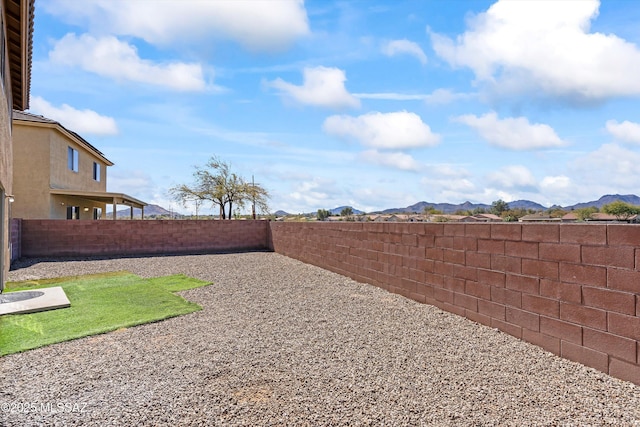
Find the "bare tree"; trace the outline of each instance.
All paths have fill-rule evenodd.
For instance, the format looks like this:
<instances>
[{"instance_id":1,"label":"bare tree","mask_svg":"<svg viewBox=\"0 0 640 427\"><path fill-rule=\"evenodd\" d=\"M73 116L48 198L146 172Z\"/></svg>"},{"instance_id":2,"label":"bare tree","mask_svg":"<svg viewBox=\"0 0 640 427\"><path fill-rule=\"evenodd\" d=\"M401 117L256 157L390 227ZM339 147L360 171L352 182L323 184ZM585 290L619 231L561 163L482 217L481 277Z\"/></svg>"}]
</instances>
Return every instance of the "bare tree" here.
<instances>
[{"instance_id":1,"label":"bare tree","mask_svg":"<svg viewBox=\"0 0 640 427\"><path fill-rule=\"evenodd\" d=\"M190 185L183 184L172 187L168 190L175 200L180 201L184 205L188 202L197 202L209 201L214 206L218 206L220 210L220 219L232 218L234 204L239 207L244 207L249 201L263 212L268 212L268 206L267 201L269 197L268 191L258 184L248 183L240 176L231 171L230 164L214 156L210 158L204 167L196 167L194 174L194 183Z\"/></svg>"}]
</instances>

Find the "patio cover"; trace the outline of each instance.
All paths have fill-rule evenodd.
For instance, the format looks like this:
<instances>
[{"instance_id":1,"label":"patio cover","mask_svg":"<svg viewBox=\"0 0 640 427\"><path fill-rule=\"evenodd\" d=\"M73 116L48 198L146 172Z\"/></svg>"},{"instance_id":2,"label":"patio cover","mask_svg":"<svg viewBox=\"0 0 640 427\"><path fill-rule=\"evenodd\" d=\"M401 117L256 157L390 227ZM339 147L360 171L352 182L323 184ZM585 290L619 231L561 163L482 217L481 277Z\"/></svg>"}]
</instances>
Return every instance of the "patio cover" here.
<instances>
[{"instance_id":1,"label":"patio cover","mask_svg":"<svg viewBox=\"0 0 640 427\"><path fill-rule=\"evenodd\" d=\"M130 207L130 218L133 219L133 208L140 208L142 211L141 216L144 220L144 207L148 204L128 195L120 193L83 191L63 189L50 189L50 194L54 195L75 196L101 203L112 204L114 209L112 213L114 221L116 218L116 205L126 205Z\"/></svg>"}]
</instances>

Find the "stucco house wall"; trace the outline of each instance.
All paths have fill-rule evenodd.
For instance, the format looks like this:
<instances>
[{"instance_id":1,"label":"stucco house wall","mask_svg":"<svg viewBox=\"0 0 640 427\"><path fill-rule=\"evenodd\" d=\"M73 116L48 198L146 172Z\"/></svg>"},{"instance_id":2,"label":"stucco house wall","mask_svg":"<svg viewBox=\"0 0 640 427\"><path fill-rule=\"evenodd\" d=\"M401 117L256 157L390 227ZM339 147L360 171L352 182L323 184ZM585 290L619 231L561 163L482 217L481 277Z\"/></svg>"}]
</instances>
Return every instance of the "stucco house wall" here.
<instances>
[{"instance_id":1,"label":"stucco house wall","mask_svg":"<svg viewBox=\"0 0 640 427\"><path fill-rule=\"evenodd\" d=\"M105 217L106 203L78 196L50 194L52 189L73 190L79 192L106 192L107 182L107 167L113 164L76 134L66 129L55 121L39 116L14 111L13 125L14 163L14 182L16 197L13 210L13 217L28 219L67 219L67 207L74 206L79 208L79 219L94 219L94 210L99 209L100 217ZM77 171L69 169L69 148L73 149L77 155ZM94 179L94 164L99 165L99 180Z\"/></svg>"},{"instance_id":2,"label":"stucco house wall","mask_svg":"<svg viewBox=\"0 0 640 427\"><path fill-rule=\"evenodd\" d=\"M14 151L14 192L20 195L14 202L12 208L12 216L16 218L24 218L27 212L35 218L47 218L49 214L49 190L50 160L49 145L45 140L47 136L47 130L43 128L28 128L14 125L14 138L15 142ZM15 130L19 128L23 128L19 133Z\"/></svg>"}]
</instances>

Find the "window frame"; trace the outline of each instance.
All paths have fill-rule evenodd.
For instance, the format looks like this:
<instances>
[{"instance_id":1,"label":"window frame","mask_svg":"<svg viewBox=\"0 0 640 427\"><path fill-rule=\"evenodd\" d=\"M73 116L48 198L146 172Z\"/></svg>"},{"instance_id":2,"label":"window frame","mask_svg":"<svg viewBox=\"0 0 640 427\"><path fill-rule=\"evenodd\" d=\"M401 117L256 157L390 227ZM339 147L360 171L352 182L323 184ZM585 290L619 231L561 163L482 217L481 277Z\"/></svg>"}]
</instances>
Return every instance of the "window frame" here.
<instances>
[{"instance_id":1,"label":"window frame","mask_svg":"<svg viewBox=\"0 0 640 427\"><path fill-rule=\"evenodd\" d=\"M94 161L93 164L93 177L94 181L99 182L101 181L101 167L100 163Z\"/></svg>"},{"instance_id":2,"label":"window frame","mask_svg":"<svg viewBox=\"0 0 640 427\"><path fill-rule=\"evenodd\" d=\"M67 155L67 168L73 172L78 173L79 171L79 157L78 150L70 146L68 146Z\"/></svg>"},{"instance_id":3,"label":"window frame","mask_svg":"<svg viewBox=\"0 0 640 427\"><path fill-rule=\"evenodd\" d=\"M67 206L66 211L67 209L67 220L79 220L80 218L80 206Z\"/></svg>"}]
</instances>

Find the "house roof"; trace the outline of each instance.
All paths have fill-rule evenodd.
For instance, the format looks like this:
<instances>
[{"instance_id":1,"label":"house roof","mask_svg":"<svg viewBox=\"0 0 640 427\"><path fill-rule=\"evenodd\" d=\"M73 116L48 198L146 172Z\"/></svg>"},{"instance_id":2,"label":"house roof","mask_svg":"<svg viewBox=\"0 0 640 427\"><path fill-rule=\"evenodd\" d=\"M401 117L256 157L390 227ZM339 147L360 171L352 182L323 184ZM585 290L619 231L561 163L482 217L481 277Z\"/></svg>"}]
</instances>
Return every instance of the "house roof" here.
<instances>
[{"instance_id":1,"label":"house roof","mask_svg":"<svg viewBox=\"0 0 640 427\"><path fill-rule=\"evenodd\" d=\"M600 212L591 213L591 217L586 221L616 221L619 219L614 215L608 214ZM562 221L578 221L578 216L574 213L568 213L562 217ZM628 218L628 220L635 220L637 217L637 215L633 215Z\"/></svg>"},{"instance_id":2,"label":"house roof","mask_svg":"<svg viewBox=\"0 0 640 427\"><path fill-rule=\"evenodd\" d=\"M12 102L12 108L20 110L26 110L29 106L29 100L31 73L34 17L34 6L35 0L2 0L5 11L7 42L7 53L9 64L11 84Z\"/></svg>"},{"instance_id":3,"label":"house roof","mask_svg":"<svg viewBox=\"0 0 640 427\"><path fill-rule=\"evenodd\" d=\"M13 121L27 122L37 126L49 127L54 128L66 135L66 136L93 153L104 161L109 166L113 166L113 163L104 156L104 154L78 134L64 127L60 123L46 117L22 111L13 110Z\"/></svg>"},{"instance_id":4,"label":"house roof","mask_svg":"<svg viewBox=\"0 0 640 427\"><path fill-rule=\"evenodd\" d=\"M524 217L519 218L519 222L529 222L527 221L534 222L555 222L560 221L563 219L555 217L552 217L548 214L543 212L539 212L539 213L532 214L523 216Z\"/></svg>"},{"instance_id":5,"label":"house roof","mask_svg":"<svg viewBox=\"0 0 640 427\"><path fill-rule=\"evenodd\" d=\"M477 218L484 218L496 221L502 221L502 218L499 216L494 214L486 213L481 213L483 214L480 214L472 215Z\"/></svg>"}]
</instances>

